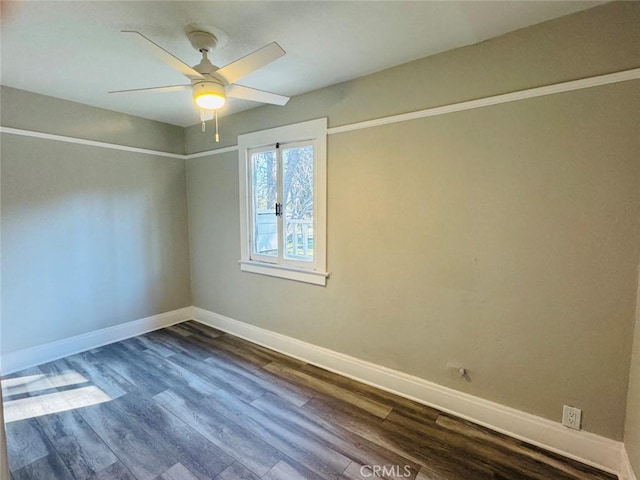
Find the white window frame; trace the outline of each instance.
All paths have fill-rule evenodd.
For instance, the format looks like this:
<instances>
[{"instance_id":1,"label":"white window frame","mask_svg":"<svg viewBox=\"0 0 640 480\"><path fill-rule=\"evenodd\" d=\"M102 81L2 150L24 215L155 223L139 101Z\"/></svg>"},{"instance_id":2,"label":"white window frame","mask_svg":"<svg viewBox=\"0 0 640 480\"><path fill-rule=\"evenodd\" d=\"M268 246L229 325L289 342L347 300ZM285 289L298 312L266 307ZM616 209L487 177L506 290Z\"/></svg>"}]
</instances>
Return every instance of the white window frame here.
<instances>
[{"instance_id":1,"label":"white window frame","mask_svg":"<svg viewBox=\"0 0 640 480\"><path fill-rule=\"evenodd\" d=\"M323 118L246 134L238 135L241 252L240 267L242 271L277 277L325 286L328 275L326 268L326 208L327 118ZM314 148L314 174L313 178L314 200L314 262L296 263L292 262L288 265L253 259L251 254L253 229L252 224L251 160L249 151L280 143L284 146L300 142L312 143Z\"/></svg>"}]
</instances>

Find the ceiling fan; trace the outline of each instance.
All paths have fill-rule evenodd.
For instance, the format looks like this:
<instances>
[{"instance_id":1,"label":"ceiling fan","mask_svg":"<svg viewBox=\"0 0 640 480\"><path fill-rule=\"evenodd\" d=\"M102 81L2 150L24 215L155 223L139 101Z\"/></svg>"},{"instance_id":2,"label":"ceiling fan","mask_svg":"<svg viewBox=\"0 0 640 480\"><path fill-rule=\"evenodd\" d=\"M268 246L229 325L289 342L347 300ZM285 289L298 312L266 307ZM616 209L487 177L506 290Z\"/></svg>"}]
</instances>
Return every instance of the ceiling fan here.
<instances>
[{"instance_id":1,"label":"ceiling fan","mask_svg":"<svg viewBox=\"0 0 640 480\"><path fill-rule=\"evenodd\" d=\"M217 44L217 37L209 32L198 29L187 30L188 38L192 46L203 55L200 63L192 67L188 65L139 32L127 30L121 32L134 38L164 62L190 79L190 84L186 84L113 91L108 92L115 94L145 92L171 92L191 89L194 101L200 109L202 125L204 130L206 120L216 119L216 141L219 141L217 130L217 110L224 105L228 97L284 106L290 98L288 97L240 85L235 82L285 55L285 51L275 41L221 68L215 67L208 58L208 54Z\"/></svg>"}]
</instances>

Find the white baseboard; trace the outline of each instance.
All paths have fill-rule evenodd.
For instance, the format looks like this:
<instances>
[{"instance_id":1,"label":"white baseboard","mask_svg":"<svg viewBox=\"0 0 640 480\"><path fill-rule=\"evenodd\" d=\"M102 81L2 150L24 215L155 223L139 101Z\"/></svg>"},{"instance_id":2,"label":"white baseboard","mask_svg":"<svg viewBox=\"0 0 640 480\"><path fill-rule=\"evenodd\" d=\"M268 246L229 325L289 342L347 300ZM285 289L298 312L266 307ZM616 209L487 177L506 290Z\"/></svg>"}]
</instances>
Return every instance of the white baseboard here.
<instances>
[{"instance_id":1,"label":"white baseboard","mask_svg":"<svg viewBox=\"0 0 640 480\"><path fill-rule=\"evenodd\" d=\"M619 476L620 480L638 480L635 474L626 450L626 448L623 448L620 472Z\"/></svg>"},{"instance_id":2,"label":"white baseboard","mask_svg":"<svg viewBox=\"0 0 640 480\"><path fill-rule=\"evenodd\" d=\"M194 306L193 318L197 321L323 368L433 407L562 455L619 475L623 470L625 452L623 443L587 432L567 429L559 423L436 384L429 381L308 343L199 308ZM634 476L622 476L621 480L636 480Z\"/></svg>"},{"instance_id":3,"label":"white baseboard","mask_svg":"<svg viewBox=\"0 0 640 480\"><path fill-rule=\"evenodd\" d=\"M193 310L191 306L183 308L94 331L42 345L21 350L2 355L2 375L8 374L101 346L145 333L171 325L185 321L193 317Z\"/></svg>"}]
</instances>

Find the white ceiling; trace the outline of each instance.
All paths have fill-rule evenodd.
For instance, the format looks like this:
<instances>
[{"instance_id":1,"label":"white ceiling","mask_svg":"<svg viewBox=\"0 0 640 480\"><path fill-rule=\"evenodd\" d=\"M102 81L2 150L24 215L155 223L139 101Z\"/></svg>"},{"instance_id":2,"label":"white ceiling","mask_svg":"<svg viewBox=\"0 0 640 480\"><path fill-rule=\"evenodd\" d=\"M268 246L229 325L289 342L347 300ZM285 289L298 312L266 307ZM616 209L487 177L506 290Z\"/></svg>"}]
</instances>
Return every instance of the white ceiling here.
<instances>
[{"instance_id":1,"label":"white ceiling","mask_svg":"<svg viewBox=\"0 0 640 480\"><path fill-rule=\"evenodd\" d=\"M285 56L241 80L241 84L290 96L297 95L460 46L476 43L510 31L597 5L600 1L330 1L209 1L205 2L169 1L33 1L9 2L2 0L0 82L4 85L182 126L199 122L199 116L188 92L109 95L107 91L187 83L185 78L119 32L124 29L138 30L190 65L198 63L201 57L190 45L183 31L186 24L195 23L208 27L221 42L210 57L215 65L222 66L275 40L288 52ZM230 99L221 115L260 106L252 102Z\"/></svg>"}]
</instances>

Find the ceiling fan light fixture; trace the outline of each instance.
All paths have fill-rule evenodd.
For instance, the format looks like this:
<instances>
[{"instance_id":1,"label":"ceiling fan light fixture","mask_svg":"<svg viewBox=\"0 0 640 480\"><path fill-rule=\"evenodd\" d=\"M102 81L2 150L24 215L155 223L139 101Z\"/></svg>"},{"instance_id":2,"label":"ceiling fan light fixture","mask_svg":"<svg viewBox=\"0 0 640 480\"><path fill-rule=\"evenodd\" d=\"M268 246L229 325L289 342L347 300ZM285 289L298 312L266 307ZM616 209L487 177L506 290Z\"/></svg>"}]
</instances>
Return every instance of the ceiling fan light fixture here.
<instances>
[{"instance_id":1,"label":"ceiling fan light fixture","mask_svg":"<svg viewBox=\"0 0 640 480\"><path fill-rule=\"evenodd\" d=\"M216 110L224 106L226 99L224 87L222 84L210 81L206 81L193 84L193 97L195 102L200 108L208 110Z\"/></svg>"},{"instance_id":2,"label":"ceiling fan light fixture","mask_svg":"<svg viewBox=\"0 0 640 480\"><path fill-rule=\"evenodd\" d=\"M167 92L191 89L194 103L199 109L203 132L205 131L205 122L214 118L216 127L216 141L219 141L218 128L218 110L225 105L227 97L277 105L285 105L290 98L284 96L236 84L236 81L273 62L286 54L281 46L273 42L220 68L214 66L208 58L208 54L218 43L218 37L191 23L184 29L193 47L202 54L202 61L193 67L187 64L136 30L123 30L122 32L140 41L165 63L191 80L189 84L174 85L159 87L113 91L108 93L155 92Z\"/></svg>"}]
</instances>

